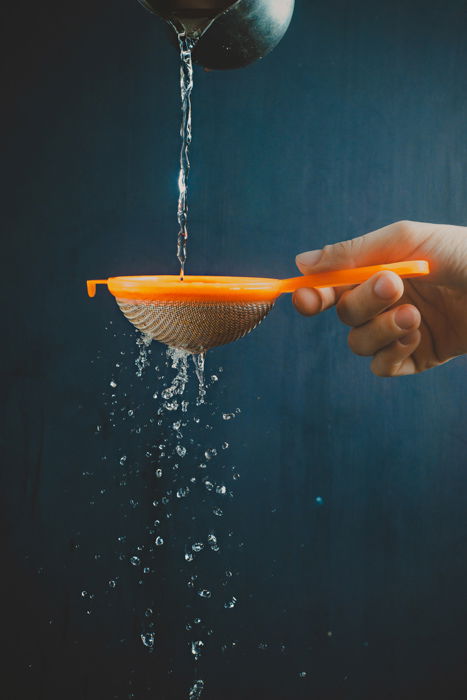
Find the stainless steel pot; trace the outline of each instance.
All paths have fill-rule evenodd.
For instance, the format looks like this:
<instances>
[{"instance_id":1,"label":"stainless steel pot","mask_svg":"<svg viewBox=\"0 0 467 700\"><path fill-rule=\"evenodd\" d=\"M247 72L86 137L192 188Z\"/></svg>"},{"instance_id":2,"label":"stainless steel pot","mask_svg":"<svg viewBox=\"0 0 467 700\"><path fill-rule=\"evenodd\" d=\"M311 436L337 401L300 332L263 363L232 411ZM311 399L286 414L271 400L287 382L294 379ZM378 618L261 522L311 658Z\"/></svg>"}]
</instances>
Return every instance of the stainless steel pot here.
<instances>
[{"instance_id":1,"label":"stainless steel pot","mask_svg":"<svg viewBox=\"0 0 467 700\"><path fill-rule=\"evenodd\" d=\"M168 22L177 35L184 32L198 41L193 50L193 60L206 68L217 70L243 67L261 58L271 51L282 39L290 23L294 8L294 0L207 0L138 0L142 5Z\"/></svg>"}]
</instances>

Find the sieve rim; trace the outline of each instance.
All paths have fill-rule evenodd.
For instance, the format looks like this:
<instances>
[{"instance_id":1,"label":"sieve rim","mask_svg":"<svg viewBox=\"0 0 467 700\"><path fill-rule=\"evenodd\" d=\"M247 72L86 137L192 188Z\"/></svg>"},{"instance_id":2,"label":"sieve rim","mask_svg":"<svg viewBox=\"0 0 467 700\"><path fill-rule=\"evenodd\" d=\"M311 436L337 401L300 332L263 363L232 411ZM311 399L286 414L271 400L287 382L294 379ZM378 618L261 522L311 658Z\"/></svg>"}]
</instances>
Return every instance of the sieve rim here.
<instances>
[{"instance_id":1,"label":"sieve rim","mask_svg":"<svg viewBox=\"0 0 467 700\"><path fill-rule=\"evenodd\" d=\"M198 302L227 302L231 301L248 303L261 302L274 302L281 293L280 280L269 278L246 277L208 276L187 276L181 281L179 276L169 275L156 275L154 276L120 276L88 283L88 291L91 297L95 295L95 283L105 283L114 297L122 299L146 301L175 301Z\"/></svg>"}]
</instances>

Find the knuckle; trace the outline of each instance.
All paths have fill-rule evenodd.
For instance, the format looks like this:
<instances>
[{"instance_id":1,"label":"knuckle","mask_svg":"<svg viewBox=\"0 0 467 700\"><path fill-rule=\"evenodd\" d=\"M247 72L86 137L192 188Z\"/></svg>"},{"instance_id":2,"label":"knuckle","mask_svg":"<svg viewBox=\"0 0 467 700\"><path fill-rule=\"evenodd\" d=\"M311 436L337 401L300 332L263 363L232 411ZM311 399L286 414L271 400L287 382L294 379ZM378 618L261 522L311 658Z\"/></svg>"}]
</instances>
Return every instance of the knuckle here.
<instances>
[{"instance_id":1,"label":"knuckle","mask_svg":"<svg viewBox=\"0 0 467 700\"><path fill-rule=\"evenodd\" d=\"M393 226L395 228L395 232L402 241L407 244L411 245L415 245L419 238L419 223L408 220L401 220L394 223Z\"/></svg>"},{"instance_id":2,"label":"knuckle","mask_svg":"<svg viewBox=\"0 0 467 700\"><path fill-rule=\"evenodd\" d=\"M341 262L350 267L354 266L354 261L355 251L357 247L356 240L358 239L349 239L347 240L341 241L334 244L325 245L323 249L323 256L331 257L334 264L338 267Z\"/></svg>"}]
</instances>

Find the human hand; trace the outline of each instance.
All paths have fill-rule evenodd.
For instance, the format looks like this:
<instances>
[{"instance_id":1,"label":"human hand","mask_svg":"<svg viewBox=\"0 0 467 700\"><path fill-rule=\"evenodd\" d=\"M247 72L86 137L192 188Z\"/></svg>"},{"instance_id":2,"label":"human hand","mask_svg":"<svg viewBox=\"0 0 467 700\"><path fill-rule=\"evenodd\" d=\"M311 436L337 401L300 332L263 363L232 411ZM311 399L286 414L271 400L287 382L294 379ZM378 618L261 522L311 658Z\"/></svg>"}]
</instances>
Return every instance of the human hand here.
<instances>
[{"instance_id":1,"label":"human hand","mask_svg":"<svg viewBox=\"0 0 467 700\"><path fill-rule=\"evenodd\" d=\"M351 327L348 340L351 351L362 356L374 356L370 367L377 376L391 377L418 373L437 366L467 352L467 227L449 226L405 221L401 221L359 237L298 255L295 261L302 274L306 274L408 260L425 259L429 261L431 273L426 277L401 280L394 272L380 272L356 287L315 289L303 288L296 291L292 299L298 311L307 316L313 316L334 305L341 321Z\"/></svg>"}]
</instances>

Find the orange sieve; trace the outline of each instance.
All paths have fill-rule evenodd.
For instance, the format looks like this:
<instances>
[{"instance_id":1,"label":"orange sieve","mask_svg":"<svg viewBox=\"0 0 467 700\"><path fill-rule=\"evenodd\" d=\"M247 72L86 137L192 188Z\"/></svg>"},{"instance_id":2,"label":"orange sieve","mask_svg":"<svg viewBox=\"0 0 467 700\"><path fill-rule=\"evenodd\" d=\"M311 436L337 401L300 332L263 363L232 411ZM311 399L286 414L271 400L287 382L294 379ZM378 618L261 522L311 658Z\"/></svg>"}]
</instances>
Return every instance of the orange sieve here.
<instances>
[{"instance_id":1,"label":"orange sieve","mask_svg":"<svg viewBox=\"0 0 467 700\"><path fill-rule=\"evenodd\" d=\"M87 284L88 296L95 297L97 284L106 284L126 317L135 327L152 338L173 347L183 349L194 354L204 352L213 347L229 343L244 336L258 325L272 308L280 294L293 292L302 287L335 287L359 284L378 272L389 270L404 278L422 276L430 273L427 261L405 261L394 263L320 273L281 280L268 278L202 276L185 276L182 281L179 276L143 276L115 277L104 280L89 280Z\"/></svg>"}]
</instances>

